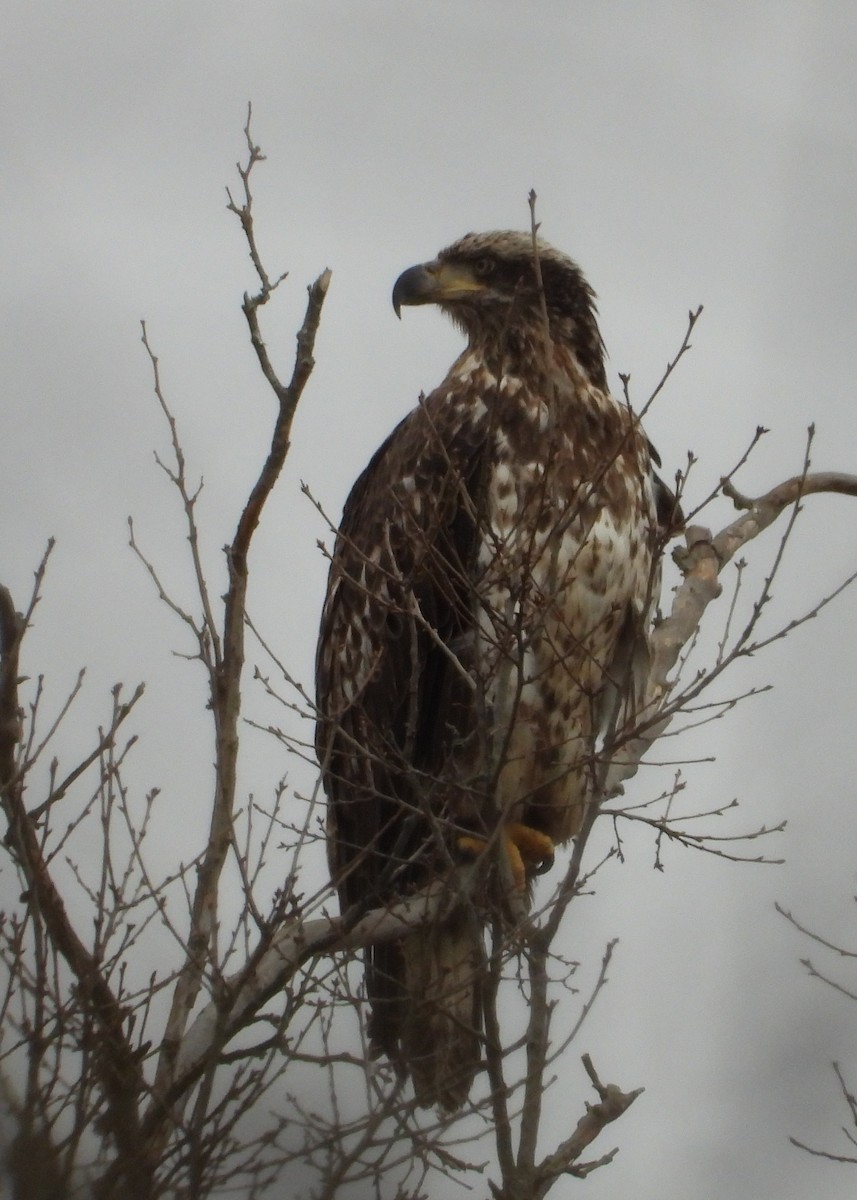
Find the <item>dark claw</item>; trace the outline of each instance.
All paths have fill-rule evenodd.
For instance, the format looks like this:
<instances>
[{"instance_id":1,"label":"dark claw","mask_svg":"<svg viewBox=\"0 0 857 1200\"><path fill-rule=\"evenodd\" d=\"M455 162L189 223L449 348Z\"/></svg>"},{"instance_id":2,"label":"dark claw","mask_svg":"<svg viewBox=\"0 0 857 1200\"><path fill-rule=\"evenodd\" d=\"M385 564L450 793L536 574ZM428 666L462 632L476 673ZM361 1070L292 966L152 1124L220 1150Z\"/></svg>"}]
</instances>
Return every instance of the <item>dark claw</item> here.
<instances>
[{"instance_id":1,"label":"dark claw","mask_svg":"<svg viewBox=\"0 0 857 1200\"><path fill-rule=\"evenodd\" d=\"M534 874L539 875L545 874L553 868L555 860L555 856L552 854L541 861L540 861L534 870Z\"/></svg>"}]
</instances>

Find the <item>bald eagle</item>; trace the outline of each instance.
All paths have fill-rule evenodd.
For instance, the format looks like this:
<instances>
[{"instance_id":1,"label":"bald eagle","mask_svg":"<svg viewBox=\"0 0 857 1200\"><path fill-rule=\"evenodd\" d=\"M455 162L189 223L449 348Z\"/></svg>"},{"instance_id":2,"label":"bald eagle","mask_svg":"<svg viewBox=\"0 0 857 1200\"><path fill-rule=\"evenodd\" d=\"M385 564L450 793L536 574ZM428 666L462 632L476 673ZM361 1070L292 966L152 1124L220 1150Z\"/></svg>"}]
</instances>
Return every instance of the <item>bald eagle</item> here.
<instances>
[{"instance_id":1,"label":"bald eagle","mask_svg":"<svg viewBox=\"0 0 857 1200\"><path fill-rule=\"evenodd\" d=\"M609 395L593 293L573 260L527 233L467 234L431 261L405 270L393 287L393 308L436 303L467 336L467 345L438 387L421 400L378 449L347 498L332 558L317 655L317 750L329 803L329 861L344 911L355 915L390 903L438 879L457 881L463 859L485 864L482 887L455 896L435 925L365 952L370 1045L412 1078L418 1104L455 1109L466 1100L481 1060L483 936L492 878L525 892L533 875L551 866L553 849L578 833L596 771L596 739L609 704L627 705L641 674L659 539L669 518L670 496L653 471L653 451L628 406Z\"/></svg>"}]
</instances>

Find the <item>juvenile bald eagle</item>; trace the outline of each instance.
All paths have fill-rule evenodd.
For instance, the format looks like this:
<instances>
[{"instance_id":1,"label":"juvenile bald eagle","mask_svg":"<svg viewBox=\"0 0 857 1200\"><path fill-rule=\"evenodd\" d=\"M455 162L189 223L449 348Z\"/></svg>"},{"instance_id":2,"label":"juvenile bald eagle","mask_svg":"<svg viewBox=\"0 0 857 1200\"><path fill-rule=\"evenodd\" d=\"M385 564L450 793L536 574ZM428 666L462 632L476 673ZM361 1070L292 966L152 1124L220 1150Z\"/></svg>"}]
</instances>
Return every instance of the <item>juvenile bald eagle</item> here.
<instances>
[{"instance_id":1,"label":"juvenile bald eagle","mask_svg":"<svg viewBox=\"0 0 857 1200\"><path fill-rule=\"evenodd\" d=\"M391 433L358 479L345 505L332 561L317 658L317 749L329 802L329 859L344 911L355 914L390 903L436 878L458 879L453 867L467 857L495 865L508 856L498 875L519 888L552 862L553 848L578 832L595 767L595 742L609 697L627 693L652 603L653 554L667 494L653 474L651 448L627 406L609 395L593 294L578 267L565 255L520 233L468 234L429 262L404 271L393 288L393 306L436 304L463 330L469 342L444 379ZM366 952L371 1045L411 1075L419 1103L455 1108L466 1099L481 1057L480 987L487 883L430 928Z\"/></svg>"}]
</instances>

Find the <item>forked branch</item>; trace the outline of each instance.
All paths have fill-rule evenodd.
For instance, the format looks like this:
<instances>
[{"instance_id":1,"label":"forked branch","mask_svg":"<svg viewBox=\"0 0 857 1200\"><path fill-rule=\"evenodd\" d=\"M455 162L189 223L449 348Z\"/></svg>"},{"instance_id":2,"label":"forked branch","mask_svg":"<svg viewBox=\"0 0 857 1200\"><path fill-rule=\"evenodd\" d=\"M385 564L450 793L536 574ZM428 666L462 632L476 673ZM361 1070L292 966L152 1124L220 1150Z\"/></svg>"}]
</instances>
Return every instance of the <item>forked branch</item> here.
<instances>
[{"instance_id":1,"label":"forked branch","mask_svg":"<svg viewBox=\"0 0 857 1200\"><path fill-rule=\"evenodd\" d=\"M209 837L199 868L192 908L186 963L178 979L158 1067L156 1092L161 1095L172 1089L174 1062L212 950L212 940L217 918L218 882L231 845L237 771L240 686L245 654L244 641L249 547L266 501L278 479L288 452L292 419L314 365L313 348L331 275L326 269L309 288L308 304L297 338L297 350L290 383L282 385L265 348L258 321L258 308L267 301L274 288L261 266L252 219L251 171L264 158L250 136L250 112L245 130L248 145L247 165L239 168L244 190L244 203L238 207L230 198L229 208L238 214L262 286L254 297L245 295L243 308L250 330L251 340L264 373L278 400L278 408L270 446L265 462L241 514L233 540L226 550L229 578L224 607L221 661L212 681L211 704L215 726L216 782Z\"/></svg>"},{"instance_id":2,"label":"forked branch","mask_svg":"<svg viewBox=\"0 0 857 1200\"><path fill-rule=\"evenodd\" d=\"M104 1124L115 1143L126 1195L143 1199L151 1194L152 1164L147 1160L140 1135L138 1101L143 1085L141 1062L126 1034L126 1014L105 977L100 964L78 934L66 910L64 900L48 868L38 830L38 818L25 810L23 777L17 769L16 752L23 736L18 693L18 660L21 643L37 600L45 563L43 559L27 615L18 614L8 589L0 585L0 786L3 808L8 824L7 843L28 888L28 902L44 924L51 944L66 962L76 983L79 1002L85 1015L97 1031L100 1046L92 1061L105 1097ZM115 722L105 742L108 746L117 727Z\"/></svg>"},{"instance_id":3,"label":"forked branch","mask_svg":"<svg viewBox=\"0 0 857 1200\"><path fill-rule=\"evenodd\" d=\"M857 475L827 472L794 476L755 500L740 496L730 484L724 488L743 514L714 536L708 528L692 525L686 532L686 547L675 555L685 578L675 594L670 614L653 630L651 637L651 664L643 722L638 734L615 753L606 777L605 795L614 795L624 782L635 774L648 749L666 730L680 705L669 703L670 676L682 652L698 629L707 608L721 593L720 576L724 568L744 546L773 524L784 512L807 496L826 493L857 496ZM697 690L713 680L715 672L709 672ZM686 703L689 698L686 693L679 703Z\"/></svg>"}]
</instances>

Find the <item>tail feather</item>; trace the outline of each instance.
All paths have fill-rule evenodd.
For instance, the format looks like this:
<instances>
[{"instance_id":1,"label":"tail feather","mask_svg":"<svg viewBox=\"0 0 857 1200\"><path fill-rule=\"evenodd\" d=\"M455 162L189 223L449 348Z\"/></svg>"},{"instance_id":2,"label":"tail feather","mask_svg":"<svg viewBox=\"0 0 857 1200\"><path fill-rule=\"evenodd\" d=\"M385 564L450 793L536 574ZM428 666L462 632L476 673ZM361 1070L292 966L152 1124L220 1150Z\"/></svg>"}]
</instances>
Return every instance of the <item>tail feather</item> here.
<instances>
[{"instance_id":1,"label":"tail feather","mask_svg":"<svg viewBox=\"0 0 857 1200\"><path fill-rule=\"evenodd\" d=\"M373 1008L370 1032L376 1051L385 1054L412 1078L417 1103L424 1107L440 1106L452 1112L466 1101L481 1060L481 1006L480 979L484 968L482 939L477 921L464 912L404 939L395 948L395 956L384 955L384 976L380 971L381 963L374 963L370 996Z\"/></svg>"},{"instance_id":2,"label":"tail feather","mask_svg":"<svg viewBox=\"0 0 857 1200\"><path fill-rule=\"evenodd\" d=\"M481 1006L480 985L483 951L477 924L467 914L459 913L452 918L403 941L403 953L408 1004L402 1031L402 1051L412 1078L418 1103L425 1107L439 1105L448 1110L459 1108L467 1098L481 1059Z\"/></svg>"},{"instance_id":3,"label":"tail feather","mask_svg":"<svg viewBox=\"0 0 857 1200\"><path fill-rule=\"evenodd\" d=\"M367 1027L371 1057L376 1058L385 1056L399 1068L400 1062L399 1041L407 1007L407 1000L403 989L404 967L401 943L389 942L367 948L365 958L367 995L371 1006Z\"/></svg>"}]
</instances>

